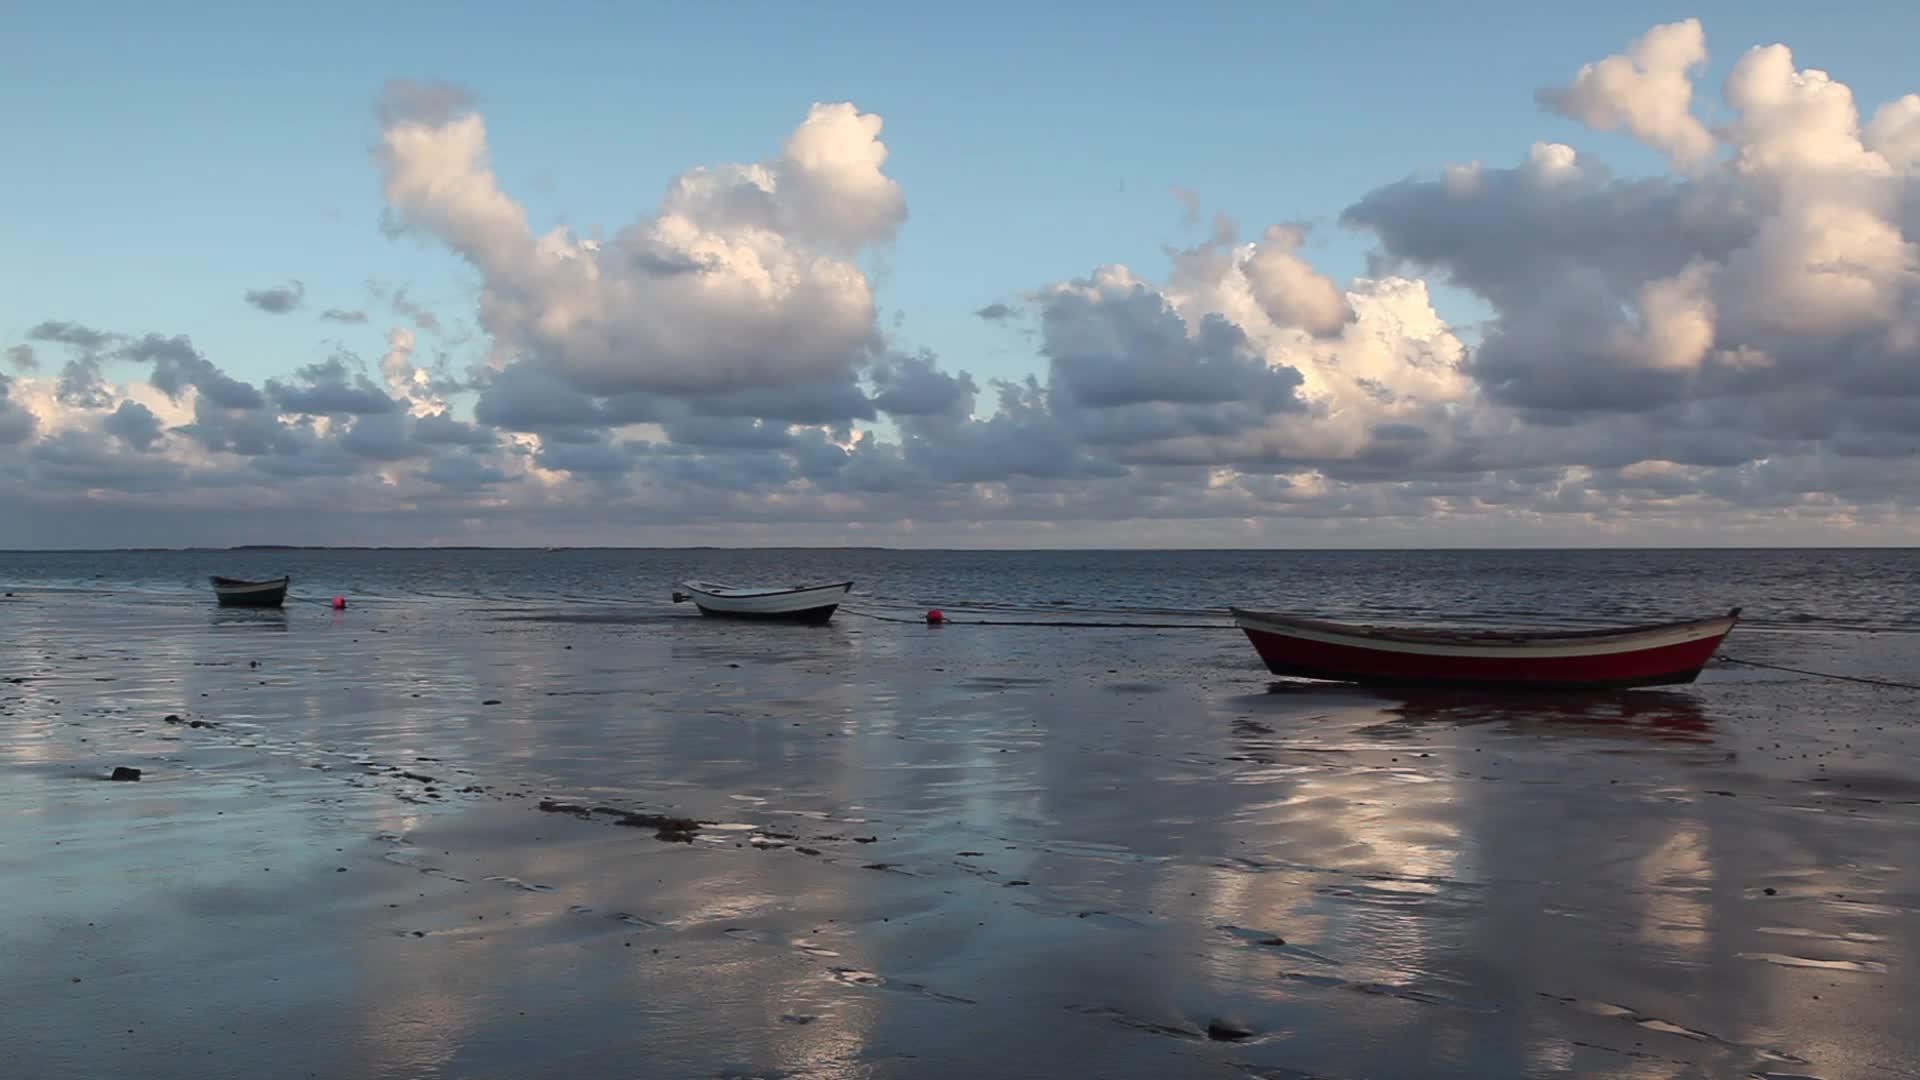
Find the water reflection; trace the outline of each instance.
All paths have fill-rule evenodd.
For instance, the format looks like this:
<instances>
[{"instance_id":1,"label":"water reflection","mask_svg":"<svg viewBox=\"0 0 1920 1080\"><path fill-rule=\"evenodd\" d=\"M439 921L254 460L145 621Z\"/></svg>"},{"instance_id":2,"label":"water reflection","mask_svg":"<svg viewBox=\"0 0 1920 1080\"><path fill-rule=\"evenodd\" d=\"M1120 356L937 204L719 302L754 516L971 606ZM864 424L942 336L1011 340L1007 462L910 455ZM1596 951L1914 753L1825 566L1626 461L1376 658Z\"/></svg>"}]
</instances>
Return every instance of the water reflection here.
<instances>
[{"instance_id":1,"label":"water reflection","mask_svg":"<svg viewBox=\"0 0 1920 1080\"><path fill-rule=\"evenodd\" d=\"M1570 694L1534 693L1490 693L1465 690L1399 691L1386 696L1383 712L1403 722L1466 725L1494 724L1509 730L1524 728L1537 735L1560 725L1581 730L1583 734L1596 734L1595 729L1612 729L1612 733L1624 735L1639 734L1667 741L1712 742L1713 721L1698 696L1689 693L1655 690L1634 690Z\"/></svg>"},{"instance_id":2,"label":"water reflection","mask_svg":"<svg viewBox=\"0 0 1920 1080\"><path fill-rule=\"evenodd\" d=\"M289 625L288 614L285 609L241 608L215 608L210 615L210 625L216 629L253 629L286 631Z\"/></svg>"}]
</instances>

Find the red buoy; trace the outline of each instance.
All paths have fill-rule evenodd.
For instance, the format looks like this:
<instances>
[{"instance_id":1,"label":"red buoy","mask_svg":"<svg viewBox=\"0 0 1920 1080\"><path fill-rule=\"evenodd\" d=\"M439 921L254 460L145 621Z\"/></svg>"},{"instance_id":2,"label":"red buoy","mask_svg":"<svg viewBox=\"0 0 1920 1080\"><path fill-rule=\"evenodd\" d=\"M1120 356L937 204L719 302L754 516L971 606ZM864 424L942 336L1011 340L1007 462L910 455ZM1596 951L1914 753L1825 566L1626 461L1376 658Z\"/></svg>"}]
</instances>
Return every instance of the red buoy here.
<instances>
[{"instance_id":1,"label":"red buoy","mask_svg":"<svg viewBox=\"0 0 1920 1080\"><path fill-rule=\"evenodd\" d=\"M930 625L938 625L944 623L945 617L942 611L938 609L930 609L926 615L926 622Z\"/></svg>"},{"instance_id":2,"label":"red buoy","mask_svg":"<svg viewBox=\"0 0 1920 1080\"><path fill-rule=\"evenodd\" d=\"M343 610L347 607L346 599L341 595L336 595L332 600L331 605L334 610Z\"/></svg>"}]
</instances>

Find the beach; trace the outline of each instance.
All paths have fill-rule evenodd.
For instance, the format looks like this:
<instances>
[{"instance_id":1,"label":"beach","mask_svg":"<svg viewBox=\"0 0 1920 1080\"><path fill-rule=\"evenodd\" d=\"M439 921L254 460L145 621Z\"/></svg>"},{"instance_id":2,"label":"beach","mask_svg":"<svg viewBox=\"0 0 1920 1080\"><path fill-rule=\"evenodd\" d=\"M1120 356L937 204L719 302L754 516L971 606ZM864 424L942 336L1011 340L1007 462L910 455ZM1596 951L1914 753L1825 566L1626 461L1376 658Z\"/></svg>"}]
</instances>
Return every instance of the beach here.
<instances>
[{"instance_id":1,"label":"beach","mask_svg":"<svg viewBox=\"0 0 1920 1080\"><path fill-rule=\"evenodd\" d=\"M1920 742L1913 691L1716 663L1695 686L1566 697L1382 693L1273 681L1231 628L930 627L843 614L826 627L753 626L672 610L539 602L484 612L445 603L293 603L283 612L219 611L205 595L126 600L103 590L36 588L0 600L0 868L7 1074L25 1077L1017 1077L1920 1076L1920 1039L1911 1022L1920 902ZM1886 679L1912 675L1910 633L1760 626L1736 631L1726 652L1757 662Z\"/></svg>"}]
</instances>

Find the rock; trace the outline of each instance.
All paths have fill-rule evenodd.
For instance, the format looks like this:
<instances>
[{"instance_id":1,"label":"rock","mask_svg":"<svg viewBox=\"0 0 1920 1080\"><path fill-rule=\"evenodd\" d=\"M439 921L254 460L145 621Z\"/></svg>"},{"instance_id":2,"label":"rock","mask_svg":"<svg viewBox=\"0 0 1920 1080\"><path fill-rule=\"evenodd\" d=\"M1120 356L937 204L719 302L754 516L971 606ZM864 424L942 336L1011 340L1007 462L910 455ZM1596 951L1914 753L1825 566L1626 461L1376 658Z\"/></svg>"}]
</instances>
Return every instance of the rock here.
<instances>
[{"instance_id":1,"label":"rock","mask_svg":"<svg viewBox=\"0 0 1920 1080\"><path fill-rule=\"evenodd\" d=\"M183 723L182 718L176 714L169 714L164 717L164 722L170 724L179 724Z\"/></svg>"},{"instance_id":2,"label":"rock","mask_svg":"<svg viewBox=\"0 0 1920 1080\"><path fill-rule=\"evenodd\" d=\"M199 719L195 719L188 722L188 727L196 729L217 727L215 723Z\"/></svg>"},{"instance_id":3,"label":"rock","mask_svg":"<svg viewBox=\"0 0 1920 1080\"><path fill-rule=\"evenodd\" d=\"M1251 1037L1254 1033L1252 1029L1237 1021L1215 1018L1209 1022L1206 1032L1208 1038L1217 1041L1239 1041Z\"/></svg>"},{"instance_id":4,"label":"rock","mask_svg":"<svg viewBox=\"0 0 1920 1080\"><path fill-rule=\"evenodd\" d=\"M800 854L815 856L822 854L818 849L802 846L797 846L793 849Z\"/></svg>"},{"instance_id":5,"label":"rock","mask_svg":"<svg viewBox=\"0 0 1920 1080\"><path fill-rule=\"evenodd\" d=\"M143 772L137 768L120 766L115 767L110 777L111 781L140 781Z\"/></svg>"},{"instance_id":6,"label":"rock","mask_svg":"<svg viewBox=\"0 0 1920 1080\"><path fill-rule=\"evenodd\" d=\"M1286 940L1281 937L1275 936L1258 940L1256 944L1264 946L1282 947L1287 945Z\"/></svg>"},{"instance_id":7,"label":"rock","mask_svg":"<svg viewBox=\"0 0 1920 1080\"><path fill-rule=\"evenodd\" d=\"M694 835L700 828L700 824L692 819L672 817L665 815L633 813L619 818L615 824L628 827L654 828L656 839L670 842L691 843Z\"/></svg>"},{"instance_id":8,"label":"rock","mask_svg":"<svg viewBox=\"0 0 1920 1080\"><path fill-rule=\"evenodd\" d=\"M866 844L877 842L877 836L869 836L867 837L854 837L853 841L857 843Z\"/></svg>"},{"instance_id":9,"label":"rock","mask_svg":"<svg viewBox=\"0 0 1920 1080\"><path fill-rule=\"evenodd\" d=\"M487 699L482 702L482 706L493 706L502 704L501 699Z\"/></svg>"},{"instance_id":10,"label":"rock","mask_svg":"<svg viewBox=\"0 0 1920 1080\"><path fill-rule=\"evenodd\" d=\"M1763 889L1764 895L1772 896L1777 894L1777 890L1773 887L1767 887Z\"/></svg>"},{"instance_id":11,"label":"rock","mask_svg":"<svg viewBox=\"0 0 1920 1080\"><path fill-rule=\"evenodd\" d=\"M1027 886L1031 884L1029 881L1022 879L1015 879L1005 883L1005 887Z\"/></svg>"}]
</instances>

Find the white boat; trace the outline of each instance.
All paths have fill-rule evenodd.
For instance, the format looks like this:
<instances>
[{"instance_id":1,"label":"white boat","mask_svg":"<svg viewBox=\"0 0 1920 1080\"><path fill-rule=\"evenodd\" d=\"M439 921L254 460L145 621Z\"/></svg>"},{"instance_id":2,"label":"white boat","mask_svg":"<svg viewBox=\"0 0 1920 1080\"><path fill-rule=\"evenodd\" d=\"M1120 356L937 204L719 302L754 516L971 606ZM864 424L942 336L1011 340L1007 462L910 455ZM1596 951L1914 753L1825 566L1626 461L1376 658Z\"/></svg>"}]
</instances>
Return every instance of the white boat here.
<instances>
[{"instance_id":1,"label":"white boat","mask_svg":"<svg viewBox=\"0 0 1920 1080\"><path fill-rule=\"evenodd\" d=\"M783 588L740 587L704 581L680 582L672 597L676 603L690 600L707 616L824 623L829 620L852 586L852 581L827 584L802 585Z\"/></svg>"}]
</instances>

